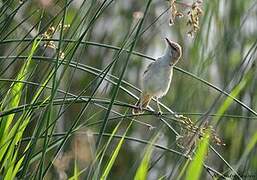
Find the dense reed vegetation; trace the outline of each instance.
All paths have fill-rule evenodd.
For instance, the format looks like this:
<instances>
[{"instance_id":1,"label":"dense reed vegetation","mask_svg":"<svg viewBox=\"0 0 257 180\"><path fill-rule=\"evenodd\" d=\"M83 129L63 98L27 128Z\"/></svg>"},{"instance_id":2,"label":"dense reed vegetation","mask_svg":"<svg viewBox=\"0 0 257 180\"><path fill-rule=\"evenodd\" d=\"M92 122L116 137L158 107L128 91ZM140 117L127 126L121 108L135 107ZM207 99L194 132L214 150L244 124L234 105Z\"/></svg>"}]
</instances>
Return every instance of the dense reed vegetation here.
<instances>
[{"instance_id":1,"label":"dense reed vegetation","mask_svg":"<svg viewBox=\"0 0 257 180\"><path fill-rule=\"evenodd\" d=\"M83 0L1 0L0 6L0 179L139 179L257 179L257 70L256 66L257 50L257 2L253 0L207 0L201 1L165 0ZM183 56L175 68L171 87L167 95L160 100L163 114L158 114L154 98L145 113L140 115L132 115L131 111L140 95L141 79L146 66L162 54L165 48L165 37L178 42L183 48Z\"/></svg>"}]
</instances>

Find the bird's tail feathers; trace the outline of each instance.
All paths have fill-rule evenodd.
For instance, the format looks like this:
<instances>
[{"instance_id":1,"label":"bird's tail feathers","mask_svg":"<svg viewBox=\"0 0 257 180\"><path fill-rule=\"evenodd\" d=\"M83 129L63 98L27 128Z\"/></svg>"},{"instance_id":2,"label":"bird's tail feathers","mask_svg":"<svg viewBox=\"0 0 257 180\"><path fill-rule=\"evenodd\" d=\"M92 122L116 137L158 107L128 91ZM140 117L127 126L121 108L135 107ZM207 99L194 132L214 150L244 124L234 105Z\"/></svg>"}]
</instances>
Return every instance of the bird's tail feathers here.
<instances>
[{"instance_id":1,"label":"bird's tail feathers","mask_svg":"<svg viewBox=\"0 0 257 180\"><path fill-rule=\"evenodd\" d=\"M135 105L136 107L137 105L137 108L133 108L132 113L132 114L137 115L137 114L141 114L145 111L143 109L147 107L151 100L152 96L151 96L147 94L143 94L141 98L139 99Z\"/></svg>"}]
</instances>

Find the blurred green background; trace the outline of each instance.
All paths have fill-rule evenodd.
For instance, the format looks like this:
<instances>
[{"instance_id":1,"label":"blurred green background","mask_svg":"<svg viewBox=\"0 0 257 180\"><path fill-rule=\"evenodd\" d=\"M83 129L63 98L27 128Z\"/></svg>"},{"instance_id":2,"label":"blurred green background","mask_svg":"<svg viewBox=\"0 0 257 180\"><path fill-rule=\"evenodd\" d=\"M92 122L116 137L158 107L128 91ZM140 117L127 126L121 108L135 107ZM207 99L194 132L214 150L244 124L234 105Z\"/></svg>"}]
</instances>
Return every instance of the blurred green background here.
<instances>
[{"instance_id":1,"label":"blurred green background","mask_svg":"<svg viewBox=\"0 0 257 180\"><path fill-rule=\"evenodd\" d=\"M190 133L175 114L183 115L191 119L197 126L203 121L213 128L225 146L219 146L211 140L201 179L209 179L231 177L245 179L252 176L257 180L257 130L257 70L256 65L257 49L257 2L253 0L204 0L201 6L203 13L199 20L199 30L191 37L187 34L190 28L187 24L190 7L194 1L188 0L175 2L177 10L183 13L184 17L175 19L174 25L170 26L169 21L171 16L170 3L164 0L141 1L131 0L58 0L1 0L0 5L0 71L1 129L5 118L15 113L9 128L22 125L18 119L26 114L27 123L21 137L12 147L10 144L0 160L1 166L0 173L1 177L7 177L7 171L11 166L6 165L10 154L13 164L21 163L14 174L17 179L61 179L74 178L83 179L100 178L126 130L132 119L133 121L107 179L133 179L139 165L143 158L147 144L151 142L155 143L149 166L147 179L178 179L179 173L184 180L183 168L187 162L187 148L180 148L176 141L180 134L186 138ZM153 100L150 105L152 109L143 115L134 117L130 113L140 94L142 75L147 65L162 54L165 48L165 37L179 43L183 49L183 56L175 68L171 87L167 95L160 100L163 105L163 115L158 117L154 111L158 108ZM31 55L32 60L26 73L21 73L22 67ZM15 83L24 85L16 93L13 88ZM40 42L35 51L31 51L33 42ZM6 137L0 132L2 143ZM193 157L195 146L189 154ZM25 76L22 80L18 78L19 74ZM16 99L15 92L20 98Z\"/></svg>"}]
</instances>

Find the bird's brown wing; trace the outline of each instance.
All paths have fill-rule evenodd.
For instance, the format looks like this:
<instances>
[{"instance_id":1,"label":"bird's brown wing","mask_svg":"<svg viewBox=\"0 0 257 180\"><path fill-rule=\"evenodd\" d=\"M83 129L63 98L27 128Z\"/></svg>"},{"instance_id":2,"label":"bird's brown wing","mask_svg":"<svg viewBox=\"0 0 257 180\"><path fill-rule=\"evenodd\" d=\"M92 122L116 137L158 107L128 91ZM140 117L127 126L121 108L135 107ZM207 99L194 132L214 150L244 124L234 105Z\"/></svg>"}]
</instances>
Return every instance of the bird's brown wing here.
<instances>
[{"instance_id":1,"label":"bird's brown wing","mask_svg":"<svg viewBox=\"0 0 257 180\"><path fill-rule=\"evenodd\" d=\"M153 62L149 64L144 72L144 75L147 73L153 64L155 62Z\"/></svg>"}]
</instances>

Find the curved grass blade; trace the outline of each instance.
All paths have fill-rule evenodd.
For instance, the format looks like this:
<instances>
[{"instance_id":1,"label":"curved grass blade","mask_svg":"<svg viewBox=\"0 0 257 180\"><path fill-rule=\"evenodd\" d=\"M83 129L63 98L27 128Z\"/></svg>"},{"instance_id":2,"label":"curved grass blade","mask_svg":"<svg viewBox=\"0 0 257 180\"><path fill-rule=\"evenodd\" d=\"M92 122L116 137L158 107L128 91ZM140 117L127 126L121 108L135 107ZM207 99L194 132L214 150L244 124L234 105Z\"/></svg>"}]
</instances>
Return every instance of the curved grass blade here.
<instances>
[{"instance_id":1,"label":"curved grass blade","mask_svg":"<svg viewBox=\"0 0 257 180\"><path fill-rule=\"evenodd\" d=\"M208 149L209 135L209 133L206 133L203 138L199 142L199 144L196 151L195 156L191 163L189 165L186 176L185 180L199 180L200 178L203 167L205 157L206 157Z\"/></svg>"},{"instance_id":2,"label":"curved grass blade","mask_svg":"<svg viewBox=\"0 0 257 180\"><path fill-rule=\"evenodd\" d=\"M215 116L213 120L214 122L214 124L218 124L219 121L221 117L226 111L229 108L233 101L233 99L229 98L232 97L237 98L237 97L239 94L245 87L247 83L251 76L251 73L248 73L246 77L242 80L241 80L239 84L237 84L231 92L229 97L227 97L223 103L219 108L220 109L218 109L216 114L222 115L220 116Z\"/></svg>"},{"instance_id":3,"label":"curved grass blade","mask_svg":"<svg viewBox=\"0 0 257 180\"><path fill-rule=\"evenodd\" d=\"M134 121L131 121L123 135L121 139L120 139L118 144L113 152L111 156L111 159L109 160L107 165L102 176L101 176L100 180L106 180L114 163L122 146L125 139L125 137L133 122ZM122 122L121 120L120 122Z\"/></svg>"},{"instance_id":4,"label":"curved grass blade","mask_svg":"<svg viewBox=\"0 0 257 180\"><path fill-rule=\"evenodd\" d=\"M132 43L126 59L120 76L116 86L115 87L111 101L107 111L105 117L103 124L100 130L100 134L98 138L96 143L96 147L100 146L102 135L104 133L108 120L109 115L111 111L112 106L117 95L124 75L128 65L129 60L134 48L139 37L139 34L142 27L144 21L149 8L152 0L148 0L145 11L144 10L144 15L137 28L134 40Z\"/></svg>"},{"instance_id":5,"label":"curved grass blade","mask_svg":"<svg viewBox=\"0 0 257 180\"><path fill-rule=\"evenodd\" d=\"M148 170L149 170L150 162L153 150L154 150L154 146L153 145L156 141L159 135L159 132L153 139L147 147L145 151L144 157L143 158L137 170L135 175L134 180L147 180Z\"/></svg>"},{"instance_id":6,"label":"curved grass blade","mask_svg":"<svg viewBox=\"0 0 257 180\"><path fill-rule=\"evenodd\" d=\"M17 156L18 150L19 148L15 147L21 139L24 131L30 119L30 116L26 116L24 111L21 116L15 123L12 128L12 126L15 114L11 114L7 116L3 116L1 119L0 132L0 144L1 148L0 155L0 161L2 161L0 168L6 172L6 178L11 178L16 176L15 172L19 169L24 157L21 157L18 161L16 165L15 164ZM4 99L1 108L1 110L16 108L19 104L21 100L22 95L24 86L24 84L19 82L13 82ZM40 42L40 39L36 38L33 43L30 53L27 60L26 60L16 78L19 81L26 81L28 77L30 69L32 58ZM11 141L8 140L11 139Z\"/></svg>"}]
</instances>

